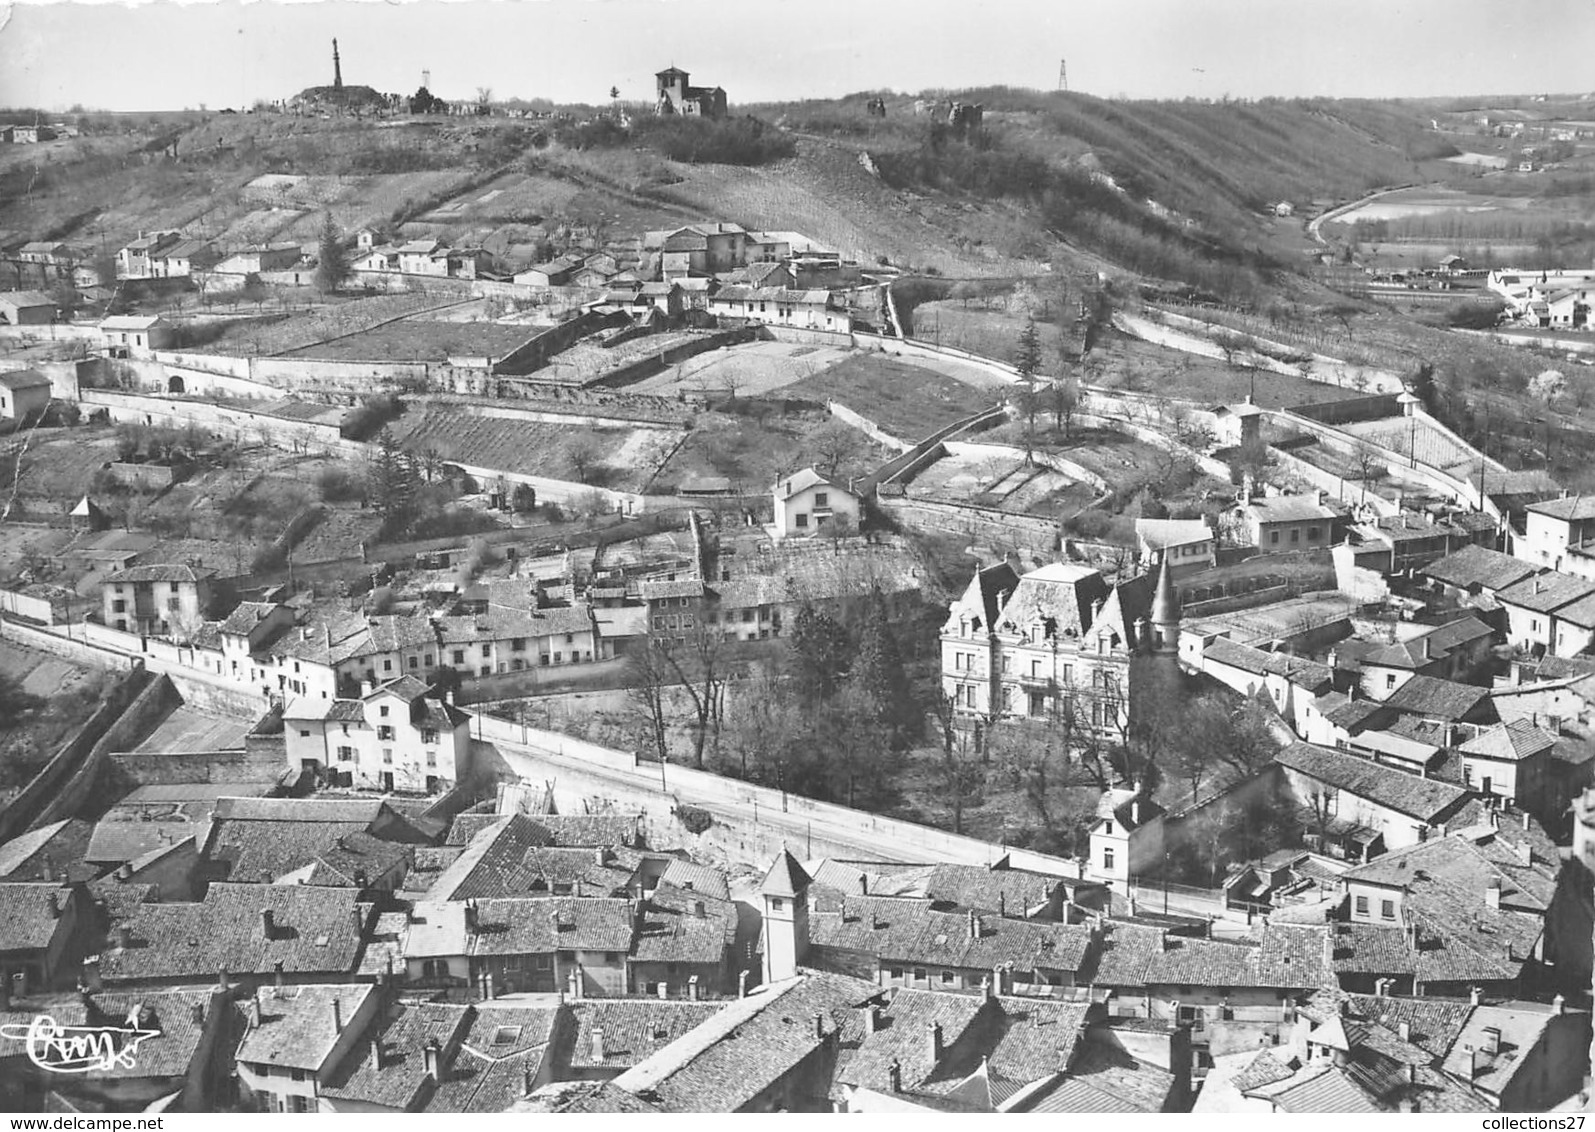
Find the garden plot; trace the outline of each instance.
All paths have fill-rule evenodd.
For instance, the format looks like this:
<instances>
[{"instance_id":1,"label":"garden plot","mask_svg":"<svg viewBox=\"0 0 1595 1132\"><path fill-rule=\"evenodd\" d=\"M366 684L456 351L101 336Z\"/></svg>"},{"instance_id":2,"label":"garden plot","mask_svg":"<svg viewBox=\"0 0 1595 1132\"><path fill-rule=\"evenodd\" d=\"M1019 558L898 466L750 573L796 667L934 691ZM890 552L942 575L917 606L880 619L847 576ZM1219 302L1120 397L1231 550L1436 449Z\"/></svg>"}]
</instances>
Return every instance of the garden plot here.
<instances>
[{"instance_id":1,"label":"garden plot","mask_svg":"<svg viewBox=\"0 0 1595 1132\"><path fill-rule=\"evenodd\" d=\"M904 489L909 496L939 502L984 506L1018 514L1054 511L1062 498L1079 495L1081 506L1089 503L1094 494L1090 487L1052 469L1036 464L1027 465L1021 457L1006 458L986 455L947 455L919 473Z\"/></svg>"},{"instance_id":2,"label":"garden plot","mask_svg":"<svg viewBox=\"0 0 1595 1132\"><path fill-rule=\"evenodd\" d=\"M630 387L634 391L668 395L682 393L703 395L768 396L825 371L849 357L852 351L840 348L771 341L762 341L723 348L698 355Z\"/></svg>"}]
</instances>

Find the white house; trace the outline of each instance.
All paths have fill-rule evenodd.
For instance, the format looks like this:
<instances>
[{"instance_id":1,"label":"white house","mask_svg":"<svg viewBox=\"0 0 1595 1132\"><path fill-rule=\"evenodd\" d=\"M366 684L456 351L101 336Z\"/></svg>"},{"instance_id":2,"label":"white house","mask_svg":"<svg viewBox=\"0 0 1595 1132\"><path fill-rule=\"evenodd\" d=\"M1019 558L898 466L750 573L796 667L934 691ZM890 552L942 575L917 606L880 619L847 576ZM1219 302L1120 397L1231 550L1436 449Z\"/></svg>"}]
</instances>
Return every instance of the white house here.
<instances>
[{"instance_id":1,"label":"white house","mask_svg":"<svg viewBox=\"0 0 1595 1132\"><path fill-rule=\"evenodd\" d=\"M105 351L109 356L147 358L156 350L165 348L170 345L175 330L160 316L131 316L123 315L104 318L98 325Z\"/></svg>"},{"instance_id":2,"label":"white house","mask_svg":"<svg viewBox=\"0 0 1595 1132\"><path fill-rule=\"evenodd\" d=\"M1154 567L1167 554L1171 571L1176 575L1192 573L1215 566L1215 533L1204 520L1136 519L1135 526L1138 547L1144 568Z\"/></svg>"},{"instance_id":3,"label":"white house","mask_svg":"<svg viewBox=\"0 0 1595 1132\"><path fill-rule=\"evenodd\" d=\"M773 535L778 538L809 535L821 532L826 525L843 525L856 530L860 517L860 497L847 487L822 475L810 466L778 482L773 488L774 508Z\"/></svg>"},{"instance_id":4,"label":"white house","mask_svg":"<svg viewBox=\"0 0 1595 1132\"><path fill-rule=\"evenodd\" d=\"M1569 554L1595 536L1595 495L1588 498L1577 495L1530 504L1526 507L1524 535L1513 539L1513 555L1521 560L1558 570L1570 565Z\"/></svg>"},{"instance_id":5,"label":"white house","mask_svg":"<svg viewBox=\"0 0 1595 1132\"><path fill-rule=\"evenodd\" d=\"M324 700L304 698L291 700L284 712L287 757L290 767L323 771L350 786L432 793L447 789L465 776L469 757L469 715L429 695L430 689L419 680L406 676L374 689L367 686L361 698Z\"/></svg>"},{"instance_id":6,"label":"white house","mask_svg":"<svg viewBox=\"0 0 1595 1132\"><path fill-rule=\"evenodd\" d=\"M378 987L368 984L299 985L259 989L245 1003L244 1035L236 1050L237 1076L243 1098L257 1111L283 1113L319 1112L319 1092L344 1058L365 1041L365 1032L378 1018L383 997Z\"/></svg>"}]
</instances>

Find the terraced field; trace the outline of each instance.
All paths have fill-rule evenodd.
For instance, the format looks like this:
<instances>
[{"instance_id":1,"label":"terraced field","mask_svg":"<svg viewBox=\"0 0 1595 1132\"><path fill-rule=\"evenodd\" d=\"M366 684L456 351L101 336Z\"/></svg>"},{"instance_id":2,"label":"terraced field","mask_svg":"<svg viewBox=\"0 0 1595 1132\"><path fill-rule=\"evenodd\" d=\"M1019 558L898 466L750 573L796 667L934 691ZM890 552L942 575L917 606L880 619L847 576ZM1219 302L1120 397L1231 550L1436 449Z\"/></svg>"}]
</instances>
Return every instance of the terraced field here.
<instances>
[{"instance_id":1,"label":"terraced field","mask_svg":"<svg viewBox=\"0 0 1595 1132\"><path fill-rule=\"evenodd\" d=\"M835 399L900 439L918 440L945 426L993 405L994 395L937 372L874 354L858 353L825 371L784 388L782 396L822 402Z\"/></svg>"},{"instance_id":2,"label":"terraced field","mask_svg":"<svg viewBox=\"0 0 1595 1132\"><path fill-rule=\"evenodd\" d=\"M630 491L639 490L682 439L679 431L647 428L601 429L475 415L443 409L410 410L390 427L405 448L418 453L434 448L447 461L504 471L581 482L582 476L573 457L588 449L595 458L587 479L595 485Z\"/></svg>"},{"instance_id":3,"label":"terraced field","mask_svg":"<svg viewBox=\"0 0 1595 1132\"><path fill-rule=\"evenodd\" d=\"M766 396L820 373L850 356L851 351L830 347L770 341L748 343L708 352L689 359L630 387L632 391L674 395L678 393L709 395Z\"/></svg>"}]
</instances>

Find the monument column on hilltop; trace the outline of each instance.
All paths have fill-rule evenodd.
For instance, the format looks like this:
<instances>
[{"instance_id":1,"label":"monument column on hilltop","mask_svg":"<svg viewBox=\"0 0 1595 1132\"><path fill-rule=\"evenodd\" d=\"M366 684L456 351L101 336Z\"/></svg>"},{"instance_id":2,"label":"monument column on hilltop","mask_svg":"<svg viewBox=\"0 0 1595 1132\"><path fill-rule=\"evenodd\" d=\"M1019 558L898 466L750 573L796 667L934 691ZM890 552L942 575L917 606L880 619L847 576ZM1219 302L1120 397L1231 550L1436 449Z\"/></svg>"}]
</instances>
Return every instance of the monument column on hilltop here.
<instances>
[{"instance_id":1,"label":"monument column on hilltop","mask_svg":"<svg viewBox=\"0 0 1595 1132\"><path fill-rule=\"evenodd\" d=\"M335 90L341 90L343 86L341 75L341 67L336 37L332 40L333 47L334 77L333 86Z\"/></svg>"}]
</instances>

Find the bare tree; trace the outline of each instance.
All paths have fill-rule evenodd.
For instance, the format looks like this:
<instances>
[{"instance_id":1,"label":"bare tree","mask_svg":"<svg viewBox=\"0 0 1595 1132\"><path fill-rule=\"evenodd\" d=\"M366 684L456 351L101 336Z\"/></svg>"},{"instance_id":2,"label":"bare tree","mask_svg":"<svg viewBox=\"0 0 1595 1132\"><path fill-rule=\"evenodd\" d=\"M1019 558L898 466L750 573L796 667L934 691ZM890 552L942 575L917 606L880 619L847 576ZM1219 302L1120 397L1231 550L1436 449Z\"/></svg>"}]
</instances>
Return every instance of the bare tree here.
<instances>
[{"instance_id":1,"label":"bare tree","mask_svg":"<svg viewBox=\"0 0 1595 1132\"><path fill-rule=\"evenodd\" d=\"M1388 475L1389 469L1380 452L1371 444L1362 441L1354 449L1352 455L1354 478L1358 480L1361 487L1360 501L1365 503L1369 484L1383 479Z\"/></svg>"},{"instance_id":2,"label":"bare tree","mask_svg":"<svg viewBox=\"0 0 1595 1132\"><path fill-rule=\"evenodd\" d=\"M667 645L657 649L674 683L685 689L691 699L696 719L694 734L694 767L703 769L705 745L712 727L717 737L723 718L723 696L727 677L720 664L724 639L721 634L700 623L691 631L683 651Z\"/></svg>"},{"instance_id":3,"label":"bare tree","mask_svg":"<svg viewBox=\"0 0 1595 1132\"><path fill-rule=\"evenodd\" d=\"M651 635L643 638L626 656L626 695L643 710L646 721L648 745L652 746L656 757L660 763L668 761L668 747L666 725L666 689L673 683L669 665Z\"/></svg>"},{"instance_id":4,"label":"bare tree","mask_svg":"<svg viewBox=\"0 0 1595 1132\"><path fill-rule=\"evenodd\" d=\"M808 447L815 457L815 465L828 479L837 480L846 473L855 472L867 454L867 447L856 430L842 422L833 420L815 430L808 439Z\"/></svg>"},{"instance_id":5,"label":"bare tree","mask_svg":"<svg viewBox=\"0 0 1595 1132\"><path fill-rule=\"evenodd\" d=\"M591 478L600 465L603 454L596 441L591 436L577 436L566 446L566 458L582 484L592 483Z\"/></svg>"},{"instance_id":6,"label":"bare tree","mask_svg":"<svg viewBox=\"0 0 1595 1132\"><path fill-rule=\"evenodd\" d=\"M1079 385L1074 377L1061 377L1051 383L1050 392L1051 407L1056 419L1057 427L1063 430L1066 438L1070 438L1072 431L1072 420L1081 400Z\"/></svg>"},{"instance_id":7,"label":"bare tree","mask_svg":"<svg viewBox=\"0 0 1595 1132\"><path fill-rule=\"evenodd\" d=\"M941 744L941 756L937 764L938 776L952 815L954 834L962 834L965 809L971 804L978 805L981 799L980 790L984 777L979 761L971 755L971 737L968 731L957 727L955 706L951 697L941 693L931 701Z\"/></svg>"}]
</instances>

